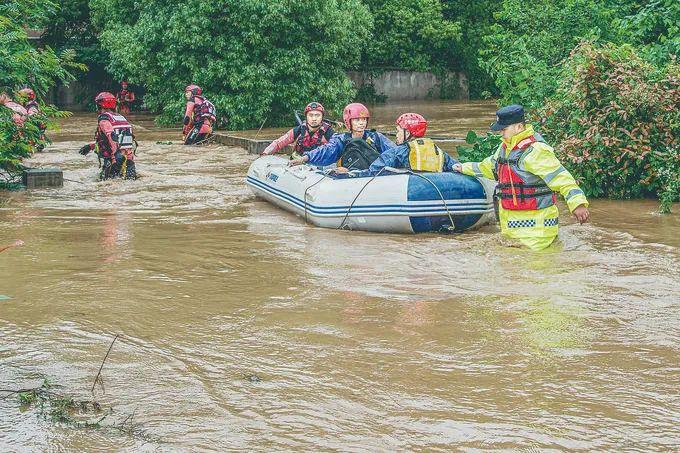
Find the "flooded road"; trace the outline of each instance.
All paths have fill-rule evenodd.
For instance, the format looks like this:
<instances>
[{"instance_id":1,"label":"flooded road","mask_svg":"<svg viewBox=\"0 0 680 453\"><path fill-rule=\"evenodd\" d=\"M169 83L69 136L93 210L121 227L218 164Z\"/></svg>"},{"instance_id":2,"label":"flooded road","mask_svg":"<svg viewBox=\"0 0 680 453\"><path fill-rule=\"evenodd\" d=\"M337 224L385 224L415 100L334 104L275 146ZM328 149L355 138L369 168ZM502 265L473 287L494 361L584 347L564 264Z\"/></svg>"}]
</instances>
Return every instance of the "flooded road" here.
<instances>
[{"instance_id":1,"label":"flooded road","mask_svg":"<svg viewBox=\"0 0 680 453\"><path fill-rule=\"evenodd\" d=\"M115 410L98 429L77 429L37 417L36 409L22 409L16 397L0 398L0 445L3 451L198 451L253 450L432 451L505 449L670 451L680 448L679 420L680 306L680 205L671 216L658 216L656 201L592 201L593 224L575 225L564 211L559 243L540 254L502 247L496 226L460 235L388 235L319 229L252 196L243 181L252 157L240 149L221 146L199 148L155 142L179 141L179 131L156 130L148 117L133 117L140 141L137 182L97 182L96 156L81 157L76 151L95 129L94 114L67 119L53 146L30 161L35 166L60 166L67 180L63 189L0 193L0 247L20 238L26 245L0 253L0 308L0 389L36 387L46 376L60 392L85 400L113 335L120 334L102 371L106 390L96 389L97 400ZM493 104L472 104L467 122L435 117L432 132L463 135L469 126L482 131L493 118ZM375 123L389 125L395 116L390 106L375 111ZM127 432L110 428L132 414L139 431ZM463 103L444 103L437 108L464 113Z\"/></svg>"}]
</instances>

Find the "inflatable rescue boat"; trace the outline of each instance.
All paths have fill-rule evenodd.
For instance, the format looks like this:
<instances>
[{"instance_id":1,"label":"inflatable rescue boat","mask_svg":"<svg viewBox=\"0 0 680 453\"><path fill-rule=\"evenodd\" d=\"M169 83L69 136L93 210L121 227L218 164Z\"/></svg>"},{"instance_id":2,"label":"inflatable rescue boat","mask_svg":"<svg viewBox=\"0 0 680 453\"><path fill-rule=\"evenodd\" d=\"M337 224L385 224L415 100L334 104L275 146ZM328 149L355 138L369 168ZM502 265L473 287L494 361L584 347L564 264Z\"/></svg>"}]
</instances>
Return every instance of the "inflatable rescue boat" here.
<instances>
[{"instance_id":1,"label":"inflatable rescue boat","mask_svg":"<svg viewBox=\"0 0 680 453\"><path fill-rule=\"evenodd\" d=\"M484 225L494 219L493 196L493 182L455 173L418 173L408 172L371 177L339 178L322 169L307 165L288 167L288 159L277 156L263 156L254 161L248 170L246 182L256 196L301 217L306 221L320 227L395 233L412 233L450 231L460 232Z\"/></svg>"}]
</instances>

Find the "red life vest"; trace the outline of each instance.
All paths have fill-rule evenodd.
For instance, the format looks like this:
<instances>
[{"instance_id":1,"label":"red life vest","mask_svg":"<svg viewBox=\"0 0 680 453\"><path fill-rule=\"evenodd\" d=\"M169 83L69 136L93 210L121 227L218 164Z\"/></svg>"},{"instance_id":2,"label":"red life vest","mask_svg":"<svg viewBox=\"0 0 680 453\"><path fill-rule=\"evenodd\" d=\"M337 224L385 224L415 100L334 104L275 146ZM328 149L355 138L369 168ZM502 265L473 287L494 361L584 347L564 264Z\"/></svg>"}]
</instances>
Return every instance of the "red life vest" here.
<instances>
[{"instance_id":1,"label":"red life vest","mask_svg":"<svg viewBox=\"0 0 680 453\"><path fill-rule=\"evenodd\" d=\"M117 150L111 150L109 142L105 132L98 126L95 135L95 140L97 143L102 157L110 158L119 150L128 156L132 155L134 136L132 126L124 116L116 113L108 112L102 112L98 118L98 123L102 121L108 121L112 124L113 130L110 137L117 143Z\"/></svg>"},{"instance_id":2,"label":"red life vest","mask_svg":"<svg viewBox=\"0 0 680 453\"><path fill-rule=\"evenodd\" d=\"M296 140L294 151L300 154L311 151L327 141L325 137L330 128L330 124L324 121L320 127L315 132L311 132L308 128L306 122L304 122L299 126L300 132Z\"/></svg>"},{"instance_id":3,"label":"red life vest","mask_svg":"<svg viewBox=\"0 0 680 453\"><path fill-rule=\"evenodd\" d=\"M494 172L498 183L497 188L502 208L509 210L536 210L546 208L555 204L556 200L555 194L540 177L523 169L522 162L523 157L531 151L533 143L543 140L533 135L521 141L508 153L505 144L501 144L501 152L495 166Z\"/></svg>"},{"instance_id":4,"label":"red life vest","mask_svg":"<svg viewBox=\"0 0 680 453\"><path fill-rule=\"evenodd\" d=\"M198 124L202 123L206 118L211 122L216 122L216 109L213 103L206 99L201 96L194 96L193 100L194 104L193 117L193 123Z\"/></svg>"}]
</instances>

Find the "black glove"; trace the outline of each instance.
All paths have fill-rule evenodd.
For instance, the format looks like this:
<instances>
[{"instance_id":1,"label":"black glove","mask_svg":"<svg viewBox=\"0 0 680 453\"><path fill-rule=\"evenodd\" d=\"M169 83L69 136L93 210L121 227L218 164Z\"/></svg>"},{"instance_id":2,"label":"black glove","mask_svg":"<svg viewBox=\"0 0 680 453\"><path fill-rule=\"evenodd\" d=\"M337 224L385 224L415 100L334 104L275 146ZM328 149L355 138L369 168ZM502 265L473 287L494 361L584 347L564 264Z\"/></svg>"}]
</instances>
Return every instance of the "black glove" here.
<instances>
[{"instance_id":1,"label":"black glove","mask_svg":"<svg viewBox=\"0 0 680 453\"><path fill-rule=\"evenodd\" d=\"M80 148L79 153L84 156L88 154L94 147L92 144L87 144Z\"/></svg>"}]
</instances>

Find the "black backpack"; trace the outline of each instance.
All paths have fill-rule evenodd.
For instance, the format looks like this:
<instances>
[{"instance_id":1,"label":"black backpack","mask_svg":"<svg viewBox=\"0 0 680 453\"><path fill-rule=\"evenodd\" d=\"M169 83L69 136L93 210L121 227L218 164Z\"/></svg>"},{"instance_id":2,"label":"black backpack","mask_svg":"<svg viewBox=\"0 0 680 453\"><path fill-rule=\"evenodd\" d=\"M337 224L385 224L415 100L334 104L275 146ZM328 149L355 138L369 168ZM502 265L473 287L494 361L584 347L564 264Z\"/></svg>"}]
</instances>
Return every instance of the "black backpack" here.
<instances>
[{"instance_id":1,"label":"black backpack","mask_svg":"<svg viewBox=\"0 0 680 453\"><path fill-rule=\"evenodd\" d=\"M350 170L366 170L380 155L377 149L371 144L362 138L352 138L345 142L344 148L341 154L337 165L344 167Z\"/></svg>"}]
</instances>

